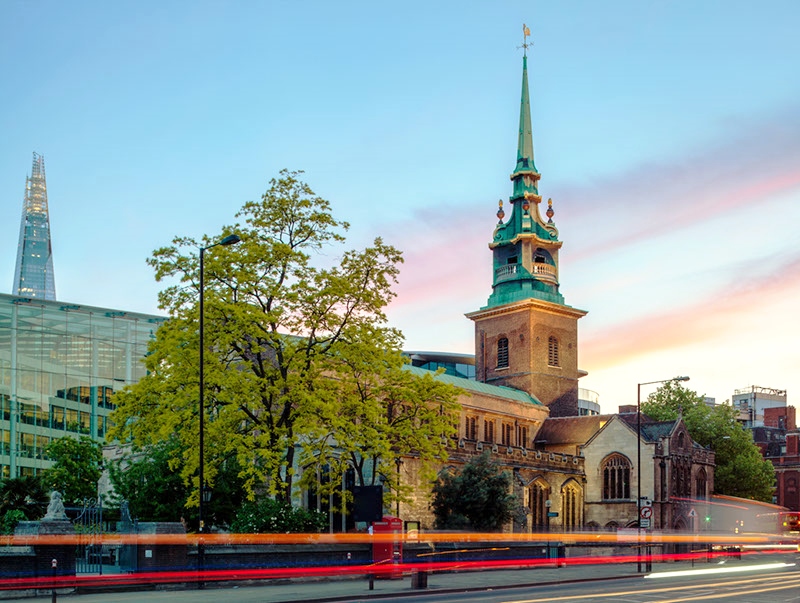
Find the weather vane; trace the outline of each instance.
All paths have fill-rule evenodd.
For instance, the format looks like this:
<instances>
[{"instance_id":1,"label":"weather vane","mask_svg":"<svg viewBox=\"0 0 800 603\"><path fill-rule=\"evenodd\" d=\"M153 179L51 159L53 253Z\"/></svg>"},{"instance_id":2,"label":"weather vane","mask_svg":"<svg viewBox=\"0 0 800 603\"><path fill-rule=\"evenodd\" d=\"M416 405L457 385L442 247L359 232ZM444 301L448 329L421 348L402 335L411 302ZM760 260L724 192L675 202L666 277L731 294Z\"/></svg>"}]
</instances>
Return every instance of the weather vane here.
<instances>
[{"instance_id":1,"label":"weather vane","mask_svg":"<svg viewBox=\"0 0 800 603\"><path fill-rule=\"evenodd\" d=\"M533 42L527 43L527 39L530 35L530 29L523 23L523 44L517 48L524 48L524 56L527 57L527 51L528 47L533 45Z\"/></svg>"}]
</instances>

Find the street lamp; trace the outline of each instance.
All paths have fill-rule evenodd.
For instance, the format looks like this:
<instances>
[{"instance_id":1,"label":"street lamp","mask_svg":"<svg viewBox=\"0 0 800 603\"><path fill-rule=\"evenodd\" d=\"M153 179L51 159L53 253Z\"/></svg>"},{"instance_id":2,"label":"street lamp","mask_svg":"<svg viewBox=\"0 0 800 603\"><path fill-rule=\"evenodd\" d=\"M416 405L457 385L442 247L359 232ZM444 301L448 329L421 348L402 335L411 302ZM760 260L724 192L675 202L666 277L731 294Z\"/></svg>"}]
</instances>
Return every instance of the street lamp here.
<instances>
[{"instance_id":1,"label":"street lamp","mask_svg":"<svg viewBox=\"0 0 800 603\"><path fill-rule=\"evenodd\" d=\"M637 518L638 546L637 562L638 572L642 572L641 541L641 509L642 505L641 484L641 412L640 408L641 404L641 386L646 385L679 382L684 382L690 379L688 376L680 376L671 379L646 382L637 384Z\"/></svg>"},{"instance_id":2,"label":"street lamp","mask_svg":"<svg viewBox=\"0 0 800 603\"><path fill-rule=\"evenodd\" d=\"M237 243L241 240L238 235L232 234L213 244L199 248L199 495L198 517L200 534L204 532L204 506L210 499L211 489L206 487L204 475L204 421L205 409L204 386L204 252L216 246L229 246ZM204 550L201 542L198 558L201 571L204 565Z\"/></svg>"}]
</instances>

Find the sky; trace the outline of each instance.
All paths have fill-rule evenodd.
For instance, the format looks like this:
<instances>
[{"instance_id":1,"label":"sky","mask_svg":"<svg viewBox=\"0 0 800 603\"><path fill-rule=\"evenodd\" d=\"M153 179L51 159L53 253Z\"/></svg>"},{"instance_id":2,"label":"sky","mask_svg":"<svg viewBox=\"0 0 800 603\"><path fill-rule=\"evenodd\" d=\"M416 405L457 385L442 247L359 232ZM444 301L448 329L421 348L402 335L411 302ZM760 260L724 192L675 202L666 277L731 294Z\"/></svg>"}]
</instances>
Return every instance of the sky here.
<instances>
[{"instance_id":1,"label":"sky","mask_svg":"<svg viewBox=\"0 0 800 603\"><path fill-rule=\"evenodd\" d=\"M157 314L158 284L145 259L176 236L217 235L245 202L258 199L281 169L304 170L304 180L333 206L334 216L351 222L348 247L363 248L378 236L402 250L405 258L388 321L406 335L405 349L473 353L473 325L463 314L485 307L491 291L491 239L498 199L508 200L515 162L521 86L523 22L530 28L529 70L535 155L543 198L552 198L561 241L560 289L568 305L589 311L579 322L579 366L589 373L580 384L597 392L604 413L636 402L637 384L688 375L688 388L722 402L749 385L787 389L789 404L800 404L800 235L800 2L779 0L565 1L386 2L142 0L118 2L3 0L0 11L0 291L11 294L25 181L34 151L45 156L57 296L60 301Z\"/></svg>"}]
</instances>

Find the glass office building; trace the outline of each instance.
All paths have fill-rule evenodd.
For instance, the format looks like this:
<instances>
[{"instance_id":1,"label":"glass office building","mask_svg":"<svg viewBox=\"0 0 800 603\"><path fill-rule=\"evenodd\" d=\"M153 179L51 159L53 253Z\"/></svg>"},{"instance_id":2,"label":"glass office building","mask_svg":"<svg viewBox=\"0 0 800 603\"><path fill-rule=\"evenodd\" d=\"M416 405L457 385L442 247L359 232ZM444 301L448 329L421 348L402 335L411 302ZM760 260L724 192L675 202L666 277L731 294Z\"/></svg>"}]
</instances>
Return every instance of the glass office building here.
<instances>
[{"instance_id":1,"label":"glass office building","mask_svg":"<svg viewBox=\"0 0 800 603\"><path fill-rule=\"evenodd\" d=\"M0 477L31 475L49 466L44 450L50 441L66 435L87 435L102 443L109 425L108 416L113 408L111 393L139 380L146 373L142 359L146 353L148 343L165 317L0 294Z\"/></svg>"}]
</instances>

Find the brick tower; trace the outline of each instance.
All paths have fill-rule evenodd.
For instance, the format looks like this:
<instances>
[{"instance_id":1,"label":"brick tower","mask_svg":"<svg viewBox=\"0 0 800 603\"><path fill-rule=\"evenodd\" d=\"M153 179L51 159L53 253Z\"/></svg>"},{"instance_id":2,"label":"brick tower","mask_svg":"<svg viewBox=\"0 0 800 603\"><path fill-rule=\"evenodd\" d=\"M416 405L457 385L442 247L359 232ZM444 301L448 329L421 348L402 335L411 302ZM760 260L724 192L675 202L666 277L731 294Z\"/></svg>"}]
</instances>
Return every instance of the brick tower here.
<instances>
[{"instance_id":1,"label":"brick tower","mask_svg":"<svg viewBox=\"0 0 800 603\"><path fill-rule=\"evenodd\" d=\"M475 322L476 380L522 390L536 397L550 409L550 417L578 415L578 379L586 374L578 369L578 338L577 321L587 312L566 305L559 289L559 251L562 245L553 218L552 200L548 200L545 221L540 213L541 197L538 189L541 176L534 163L534 158L527 69L528 30L525 28L522 88L516 168L511 175L510 218L504 222L505 212L501 200L492 241L489 245L493 255L493 275L492 292L485 307L466 316Z\"/></svg>"}]
</instances>

